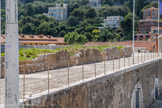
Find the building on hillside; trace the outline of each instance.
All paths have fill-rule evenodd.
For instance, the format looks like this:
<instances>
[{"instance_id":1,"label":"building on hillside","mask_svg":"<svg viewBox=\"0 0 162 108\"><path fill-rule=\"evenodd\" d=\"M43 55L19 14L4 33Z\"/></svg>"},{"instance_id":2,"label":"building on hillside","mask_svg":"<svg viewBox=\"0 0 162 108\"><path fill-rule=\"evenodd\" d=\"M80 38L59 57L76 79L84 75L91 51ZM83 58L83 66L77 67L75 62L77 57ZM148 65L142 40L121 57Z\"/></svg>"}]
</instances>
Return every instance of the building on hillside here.
<instances>
[{"instance_id":1,"label":"building on hillside","mask_svg":"<svg viewBox=\"0 0 162 108\"><path fill-rule=\"evenodd\" d=\"M122 27L121 26L121 21L123 21L123 17L121 16L109 16L105 19L104 20L104 27L110 27L114 29Z\"/></svg>"},{"instance_id":2,"label":"building on hillside","mask_svg":"<svg viewBox=\"0 0 162 108\"><path fill-rule=\"evenodd\" d=\"M152 26L151 31L149 34L151 38L152 39L158 36L158 27ZM159 30L160 35L162 35L162 27L160 27Z\"/></svg>"},{"instance_id":3,"label":"building on hillside","mask_svg":"<svg viewBox=\"0 0 162 108\"><path fill-rule=\"evenodd\" d=\"M138 27L138 32L139 33L135 34L135 39L139 40L143 40L150 39L150 34L149 34L151 31L151 29L153 26L156 27L158 26L158 8L150 7L152 8L148 8L144 10L143 15L143 19L139 20ZM162 23L160 20L160 27L162 27Z\"/></svg>"},{"instance_id":4,"label":"building on hillside","mask_svg":"<svg viewBox=\"0 0 162 108\"><path fill-rule=\"evenodd\" d=\"M58 4L56 4L56 7L49 7L48 10L48 16L52 17L57 20L59 21L64 20L66 20L68 16L68 4L62 4L64 5Z\"/></svg>"},{"instance_id":5,"label":"building on hillside","mask_svg":"<svg viewBox=\"0 0 162 108\"><path fill-rule=\"evenodd\" d=\"M158 52L158 27L152 27L151 30L150 34L151 38L151 41L157 44L155 45L157 46L155 51ZM160 37L159 35L159 39L160 45L159 43L160 47L160 52L162 52L162 27L160 27L159 31Z\"/></svg>"},{"instance_id":6,"label":"building on hillside","mask_svg":"<svg viewBox=\"0 0 162 108\"><path fill-rule=\"evenodd\" d=\"M150 40L151 38L152 37L148 34L136 34L135 36L135 40Z\"/></svg>"},{"instance_id":7,"label":"building on hillside","mask_svg":"<svg viewBox=\"0 0 162 108\"><path fill-rule=\"evenodd\" d=\"M101 7L101 0L89 0L89 3L90 7L97 9Z\"/></svg>"},{"instance_id":8,"label":"building on hillside","mask_svg":"<svg viewBox=\"0 0 162 108\"><path fill-rule=\"evenodd\" d=\"M64 42L64 38L50 36L38 35L25 35L21 34L20 36L19 34L19 44L22 45L53 45L51 44L56 45L68 45L66 44L68 43ZM1 41L3 46L5 43L5 35L2 35Z\"/></svg>"},{"instance_id":9,"label":"building on hillside","mask_svg":"<svg viewBox=\"0 0 162 108\"><path fill-rule=\"evenodd\" d=\"M146 19L151 19L158 20L158 8L150 7L152 8L148 8L143 11L143 17L144 21Z\"/></svg>"},{"instance_id":10,"label":"building on hillside","mask_svg":"<svg viewBox=\"0 0 162 108\"><path fill-rule=\"evenodd\" d=\"M154 26L157 27L158 25L158 20L151 19L147 19L145 20L139 20L138 28L138 32L141 33L149 34L147 33L151 32L151 28ZM160 27L162 27L162 22L160 22Z\"/></svg>"}]
</instances>

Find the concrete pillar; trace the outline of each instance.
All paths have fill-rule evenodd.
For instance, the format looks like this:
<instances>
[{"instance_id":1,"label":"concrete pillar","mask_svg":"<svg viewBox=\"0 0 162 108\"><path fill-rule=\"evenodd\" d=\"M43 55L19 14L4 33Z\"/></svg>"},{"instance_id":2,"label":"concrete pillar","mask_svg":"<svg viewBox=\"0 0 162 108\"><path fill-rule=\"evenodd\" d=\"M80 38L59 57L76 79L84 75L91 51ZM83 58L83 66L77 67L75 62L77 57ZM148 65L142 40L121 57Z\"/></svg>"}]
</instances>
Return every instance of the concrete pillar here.
<instances>
[{"instance_id":1,"label":"concrete pillar","mask_svg":"<svg viewBox=\"0 0 162 108\"><path fill-rule=\"evenodd\" d=\"M18 0L6 0L6 26L5 43L5 108L19 108L19 65L18 44Z\"/></svg>"}]
</instances>

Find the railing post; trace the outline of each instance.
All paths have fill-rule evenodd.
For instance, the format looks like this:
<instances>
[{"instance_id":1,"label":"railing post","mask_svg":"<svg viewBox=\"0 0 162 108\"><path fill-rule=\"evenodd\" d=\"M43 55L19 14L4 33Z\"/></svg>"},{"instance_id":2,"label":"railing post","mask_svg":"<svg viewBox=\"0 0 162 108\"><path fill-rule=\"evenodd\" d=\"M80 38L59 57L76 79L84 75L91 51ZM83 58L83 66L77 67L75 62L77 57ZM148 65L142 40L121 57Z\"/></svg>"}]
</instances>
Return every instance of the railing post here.
<instances>
[{"instance_id":1,"label":"railing post","mask_svg":"<svg viewBox=\"0 0 162 108\"><path fill-rule=\"evenodd\" d=\"M148 53L147 51L147 62L149 60Z\"/></svg>"},{"instance_id":2,"label":"railing post","mask_svg":"<svg viewBox=\"0 0 162 108\"><path fill-rule=\"evenodd\" d=\"M156 53L156 58L158 58L158 53Z\"/></svg>"},{"instance_id":3,"label":"railing post","mask_svg":"<svg viewBox=\"0 0 162 108\"><path fill-rule=\"evenodd\" d=\"M68 62L68 87L70 85L70 81L69 80L70 80L69 75L69 60L66 62Z\"/></svg>"},{"instance_id":4,"label":"railing post","mask_svg":"<svg viewBox=\"0 0 162 108\"><path fill-rule=\"evenodd\" d=\"M128 57L128 66L130 66L130 57Z\"/></svg>"},{"instance_id":5,"label":"railing post","mask_svg":"<svg viewBox=\"0 0 162 108\"><path fill-rule=\"evenodd\" d=\"M26 66L24 66L23 77L23 107L24 105L25 93L25 76Z\"/></svg>"},{"instance_id":6,"label":"railing post","mask_svg":"<svg viewBox=\"0 0 162 108\"><path fill-rule=\"evenodd\" d=\"M141 64L142 62L142 49L140 53L141 53Z\"/></svg>"},{"instance_id":7,"label":"railing post","mask_svg":"<svg viewBox=\"0 0 162 108\"><path fill-rule=\"evenodd\" d=\"M104 74L106 74L106 57L104 57Z\"/></svg>"},{"instance_id":8,"label":"railing post","mask_svg":"<svg viewBox=\"0 0 162 108\"><path fill-rule=\"evenodd\" d=\"M94 75L96 79L96 57L94 57L94 62L95 60L94 67Z\"/></svg>"},{"instance_id":9,"label":"railing post","mask_svg":"<svg viewBox=\"0 0 162 108\"><path fill-rule=\"evenodd\" d=\"M121 56L119 59L119 71L120 69L120 60Z\"/></svg>"},{"instance_id":10,"label":"railing post","mask_svg":"<svg viewBox=\"0 0 162 108\"><path fill-rule=\"evenodd\" d=\"M139 63L139 50L138 52L138 65Z\"/></svg>"},{"instance_id":11,"label":"railing post","mask_svg":"<svg viewBox=\"0 0 162 108\"><path fill-rule=\"evenodd\" d=\"M113 57L113 73L114 71L114 55Z\"/></svg>"},{"instance_id":12,"label":"railing post","mask_svg":"<svg viewBox=\"0 0 162 108\"><path fill-rule=\"evenodd\" d=\"M125 67L125 55L124 57L124 69Z\"/></svg>"},{"instance_id":13,"label":"railing post","mask_svg":"<svg viewBox=\"0 0 162 108\"><path fill-rule=\"evenodd\" d=\"M82 58L82 81L84 81L84 58Z\"/></svg>"},{"instance_id":14,"label":"railing post","mask_svg":"<svg viewBox=\"0 0 162 108\"><path fill-rule=\"evenodd\" d=\"M49 83L50 83L49 80L49 62L48 65L48 95L49 93L49 88L50 90Z\"/></svg>"},{"instance_id":15,"label":"railing post","mask_svg":"<svg viewBox=\"0 0 162 108\"><path fill-rule=\"evenodd\" d=\"M145 49L144 51L144 63L145 61Z\"/></svg>"}]
</instances>

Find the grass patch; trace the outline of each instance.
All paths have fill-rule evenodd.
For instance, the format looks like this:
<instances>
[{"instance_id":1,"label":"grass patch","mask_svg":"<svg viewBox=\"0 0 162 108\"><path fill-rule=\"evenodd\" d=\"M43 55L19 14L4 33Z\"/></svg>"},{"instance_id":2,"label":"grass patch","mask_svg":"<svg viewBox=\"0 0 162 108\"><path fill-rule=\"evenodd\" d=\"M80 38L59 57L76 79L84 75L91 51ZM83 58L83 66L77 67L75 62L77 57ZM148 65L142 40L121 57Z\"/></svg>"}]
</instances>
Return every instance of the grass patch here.
<instances>
[{"instance_id":1,"label":"grass patch","mask_svg":"<svg viewBox=\"0 0 162 108\"><path fill-rule=\"evenodd\" d=\"M88 46L76 45L72 45L74 46L69 46L61 48L58 48L54 50L44 49L39 49L35 48L31 49L20 49L19 52L19 60L22 61L35 59L35 58L39 56L37 55L41 55L49 53L55 53L61 50L67 51L69 52L71 56L78 52L79 50L84 49L96 49L100 51L101 52L106 48L111 47L115 47L113 46ZM116 46L119 50L123 48L123 46ZM5 53L2 53L1 56L5 56Z\"/></svg>"}]
</instances>

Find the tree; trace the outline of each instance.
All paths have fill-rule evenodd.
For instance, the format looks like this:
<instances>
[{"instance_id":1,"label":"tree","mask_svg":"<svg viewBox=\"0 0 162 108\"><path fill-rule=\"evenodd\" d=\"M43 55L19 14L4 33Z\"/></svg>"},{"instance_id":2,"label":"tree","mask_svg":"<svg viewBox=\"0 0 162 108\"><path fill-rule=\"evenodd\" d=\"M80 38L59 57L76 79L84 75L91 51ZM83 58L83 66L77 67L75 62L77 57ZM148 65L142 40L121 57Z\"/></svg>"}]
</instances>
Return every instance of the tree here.
<instances>
[{"instance_id":1,"label":"tree","mask_svg":"<svg viewBox=\"0 0 162 108\"><path fill-rule=\"evenodd\" d=\"M71 14L73 16L79 18L80 21L82 21L84 17L84 10L81 8L76 8L76 10L75 8Z\"/></svg>"},{"instance_id":2,"label":"tree","mask_svg":"<svg viewBox=\"0 0 162 108\"><path fill-rule=\"evenodd\" d=\"M92 31L92 41L96 41L95 42L98 40L99 36L97 35L102 31L95 29Z\"/></svg>"},{"instance_id":3,"label":"tree","mask_svg":"<svg viewBox=\"0 0 162 108\"><path fill-rule=\"evenodd\" d=\"M139 17L141 9L145 6L150 4L148 2L147 0L136 0L136 13Z\"/></svg>"},{"instance_id":4,"label":"tree","mask_svg":"<svg viewBox=\"0 0 162 108\"><path fill-rule=\"evenodd\" d=\"M96 10L93 8L92 8L88 9L88 11L86 13L86 17L89 18L95 18L97 15Z\"/></svg>"},{"instance_id":5,"label":"tree","mask_svg":"<svg viewBox=\"0 0 162 108\"><path fill-rule=\"evenodd\" d=\"M59 34L59 37L64 37L66 33L63 29Z\"/></svg>"},{"instance_id":6,"label":"tree","mask_svg":"<svg viewBox=\"0 0 162 108\"><path fill-rule=\"evenodd\" d=\"M104 31L99 34L99 39L97 40L104 42L105 42L114 38L114 36L111 32L110 28L106 28Z\"/></svg>"},{"instance_id":7,"label":"tree","mask_svg":"<svg viewBox=\"0 0 162 108\"><path fill-rule=\"evenodd\" d=\"M133 24L133 19L132 21L133 17L132 13L128 13L130 14L126 15L122 23L122 26L124 30L126 36L128 36L127 40L128 39L131 39L132 37L131 38Z\"/></svg>"},{"instance_id":8,"label":"tree","mask_svg":"<svg viewBox=\"0 0 162 108\"><path fill-rule=\"evenodd\" d=\"M76 26L78 23L77 18L73 16L70 16L67 20L67 24L72 27L72 26Z\"/></svg>"},{"instance_id":9,"label":"tree","mask_svg":"<svg viewBox=\"0 0 162 108\"><path fill-rule=\"evenodd\" d=\"M80 43L78 44L83 44L87 42L88 41L85 35L79 34L76 32L70 32L64 36L65 42L68 42L69 44Z\"/></svg>"},{"instance_id":10,"label":"tree","mask_svg":"<svg viewBox=\"0 0 162 108\"><path fill-rule=\"evenodd\" d=\"M25 14L31 16L35 14L35 10L31 3L27 3L29 4L25 5L24 9L25 7Z\"/></svg>"},{"instance_id":11,"label":"tree","mask_svg":"<svg viewBox=\"0 0 162 108\"><path fill-rule=\"evenodd\" d=\"M36 30L36 34L42 34L49 35L49 26L48 22L45 21L41 23Z\"/></svg>"},{"instance_id":12,"label":"tree","mask_svg":"<svg viewBox=\"0 0 162 108\"><path fill-rule=\"evenodd\" d=\"M34 34L35 28L37 27L33 26L35 25L31 23L27 23L21 27L20 32L23 34Z\"/></svg>"}]
</instances>

